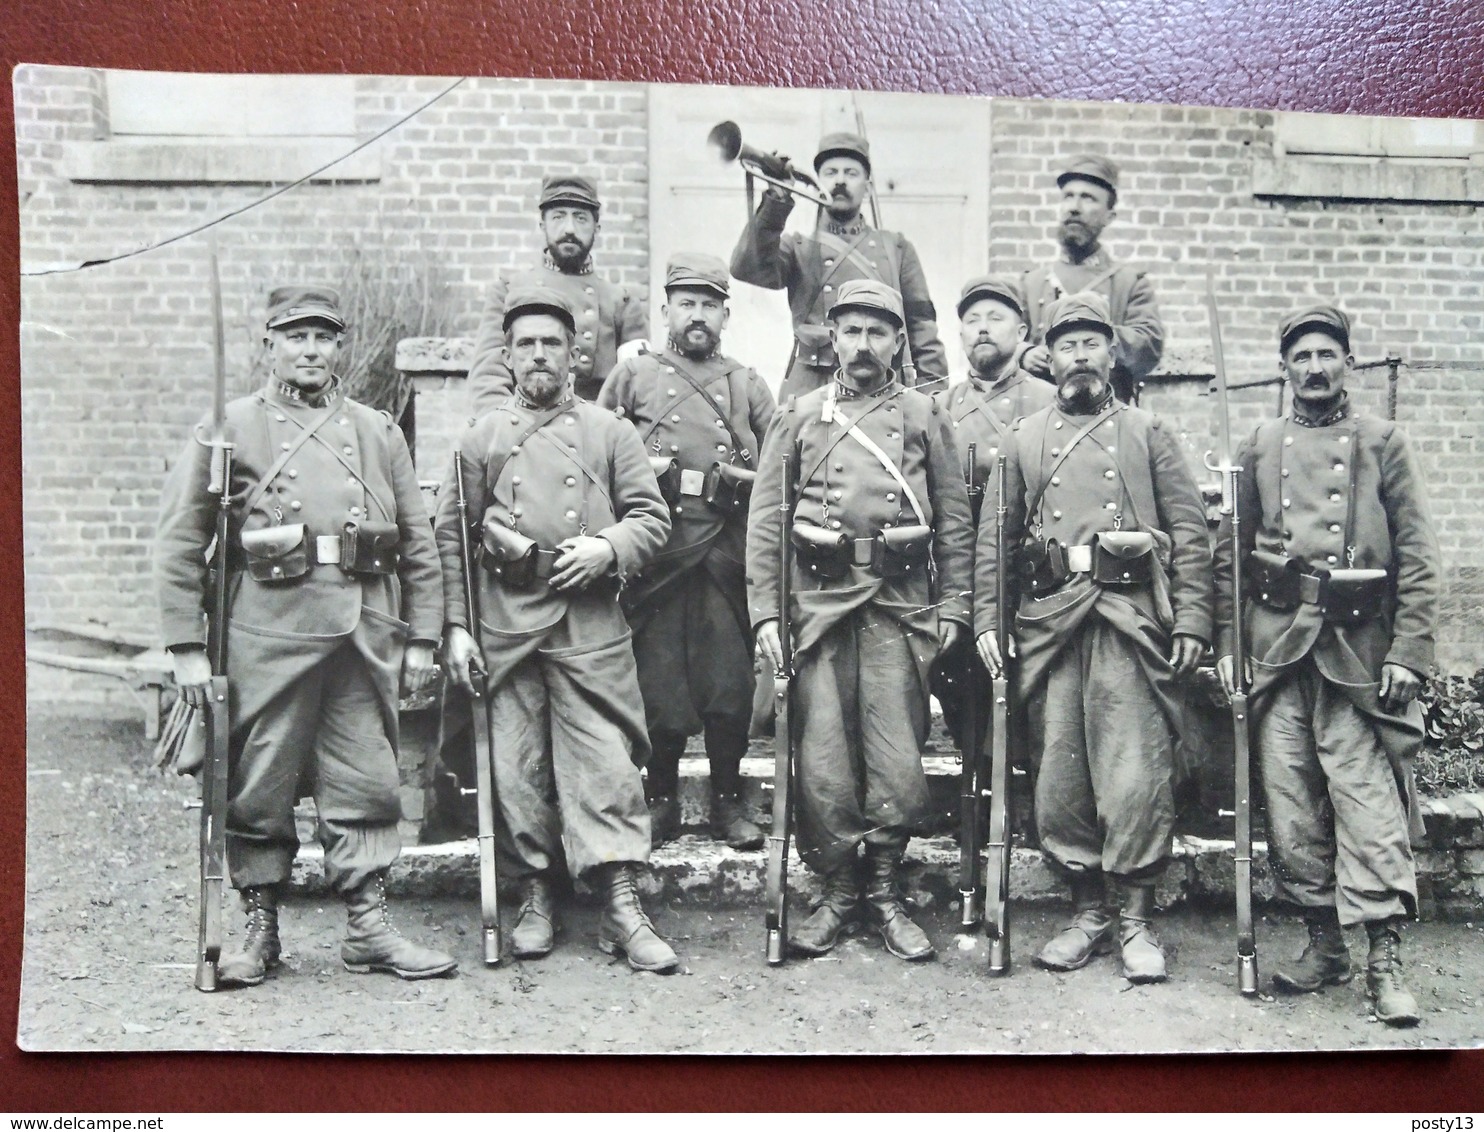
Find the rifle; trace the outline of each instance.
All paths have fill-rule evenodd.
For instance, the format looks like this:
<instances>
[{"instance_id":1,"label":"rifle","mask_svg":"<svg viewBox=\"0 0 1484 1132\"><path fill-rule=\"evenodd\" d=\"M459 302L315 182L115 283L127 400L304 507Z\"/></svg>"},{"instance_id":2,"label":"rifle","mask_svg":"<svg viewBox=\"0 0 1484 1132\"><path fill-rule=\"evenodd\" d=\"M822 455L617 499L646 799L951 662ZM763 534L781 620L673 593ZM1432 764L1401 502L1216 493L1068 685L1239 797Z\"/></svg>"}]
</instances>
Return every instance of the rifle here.
<instances>
[{"instance_id":1,"label":"rifle","mask_svg":"<svg viewBox=\"0 0 1484 1132\"><path fill-rule=\"evenodd\" d=\"M982 741L978 699L977 656L972 639L966 651L961 678L963 682L961 693L963 706L961 755L959 892L961 899L961 927L968 930L978 923L978 877L981 797ZM983 490L977 483L977 444L971 443L967 446L966 484L972 509L976 505L976 498Z\"/></svg>"},{"instance_id":2,"label":"rifle","mask_svg":"<svg viewBox=\"0 0 1484 1132\"><path fill-rule=\"evenodd\" d=\"M984 918L990 976L1006 976L1010 968L1010 931L1008 913L1010 850L1009 821L1009 627L1008 550L1006 545L1007 483L1006 455L999 455L996 467L996 538L997 550L995 635L1001 658L1000 672L992 681L989 830L987 841L986 889Z\"/></svg>"},{"instance_id":3,"label":"rifle","mask_svg":"<svg viewBox=\"0 0 1484 1132\"><path fill-rule=\"evenodd\" d=\"M1222 475L1221 515L1228 520L1232 547L1231 591L1233 614L1233 655L1235 692L1230 697L1235 749L1235 834L1234 859L1237 932L1237 969L1239 993L1247 997L1258 994L1258 972L1252 904L1251 775L1250 725L1243 625L1240 513L1238 475L1242 469L1234 463L1227 384L1213 280L1208 270L1206 281L1206 302L1212 340L1216 390L1218 394L1219 458L1213 462L1209 451L1204 459L1207 468Z\"/></svg>"},{"instance_id":4,"label":"rifle","mask_svg":"<svg viewBox=\"0 0 1484 1132\"><path fill-rule=\"evenodd\" d=\"M492 776L493 735L489 704L482 692L483 673L471 660L470 677L474 691L471 720L476 778L477 821L482 933L484 963L489 966L497 965L502 959L494 836L494 794ZM481 665L483 655L478 588L474 577L470 535L471 527L464 484L462 452L454 452L454 474L464 595L469 629L478 649Z\"/></svg>"},{"instance_id":5,"label":"rifle","mask_svg":"<svg viewBox=\"0 0 1484 1132\"><path fill-rule=\"evenodd\" d=\"M233 443L227 438L225 422L226 388L223 312L217 252L214 240L209 245L209 277L213 316L213 348L214 374L212 420L209 437L196 436L197 441L211 450L207 491L218 501L211 557L208 621L208 656L212 675L207 687L205 710L206 752L201 773L202 798L199 843L200 887L198 913L198 956L195 974L195 988L207 992L215 991L223 941L222 898L225 873L230 699L226 673L227 655L228 550Z\"/></svg>"},{"instance_id":6,"label":"rifle","mask_svg":"<svg viewBox=\"0 0 1484 1132\"><path fill-rule=\"evenodd\" d=\"M768 856L766 878L766 962L773 967L785 962L788 935L787 874L790 829L792 814L792 778L795 762L794 737L791 718L793 663L790 618L791 603L789 526L793 505L790 452L785 451L782 461L781 519L779 537L779 610L778 625L782 664L775 673L774 692L776 708L772 819L768 839Z\"/></svg>"}]
</instances>

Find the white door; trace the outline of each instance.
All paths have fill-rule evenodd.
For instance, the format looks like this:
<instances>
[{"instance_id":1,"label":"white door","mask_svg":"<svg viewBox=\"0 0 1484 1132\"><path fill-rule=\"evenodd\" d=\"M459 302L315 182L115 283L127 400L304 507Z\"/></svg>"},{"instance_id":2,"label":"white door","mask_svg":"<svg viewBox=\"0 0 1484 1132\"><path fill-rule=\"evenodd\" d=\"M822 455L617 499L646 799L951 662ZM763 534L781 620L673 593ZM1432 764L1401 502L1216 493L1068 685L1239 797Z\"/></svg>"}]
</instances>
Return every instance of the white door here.
<instances>
[{"instance_id":1,"label":"white door","mask_svg":"<svg viewBox=\"0 0 1484 1132\"><path fill-rule=\"evenodd\" d=\"M664 333L660 314L666 260L676 251L704 251L728 261L747 218L743 175L735 165L722 165L706 147L707 132L720 120L734 120L741 128L744 142L762 150L783 152L807 171L821 134L863 125L870 142L882 227L904 232L922 259L953 374L964 372L954 304L964 280L986 269L988 238L989 100L946 96L655 85L650 87L650 131L651 319L656 339ZM776 392L790 352L792 329L785 293L733 282L730 322L722 350L757 369ZM815 206L800 200L789 220L790 229L807 230L816 220Z\"/></svg>"}]
</instances>

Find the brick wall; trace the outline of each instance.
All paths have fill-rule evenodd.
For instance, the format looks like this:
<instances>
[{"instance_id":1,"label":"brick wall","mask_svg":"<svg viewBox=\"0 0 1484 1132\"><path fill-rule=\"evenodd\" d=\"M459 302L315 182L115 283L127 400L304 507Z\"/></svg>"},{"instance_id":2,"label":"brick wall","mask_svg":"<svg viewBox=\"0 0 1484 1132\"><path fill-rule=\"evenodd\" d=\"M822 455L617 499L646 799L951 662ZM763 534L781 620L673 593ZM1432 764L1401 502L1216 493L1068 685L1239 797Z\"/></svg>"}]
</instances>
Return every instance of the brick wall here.
<instances>
[{"instance_id":1,"label":"brick wall","mask_svg":"<svg viewBox=\"0 0 1484 1132\"><path fill-rule=\"evenodd\" d=\"M216 228L227 320L229 390L249 391L266 292L276 281L340 279L353 251L431 262L447 289L451 332L473 333L483 290L501 269L532 261L542 249L535 203L542 173L581 170L597 176L606 207L597 250L606 273L642 291L648 279L647 100L642 86L473 79L383 140L381 180L367 183L312 182ZM125 630L150 631L155 621L149 554L162 476L210 399L211 338L205 243L194 237L153 253L77 274L26 278L22 290L23 419L27 608L29 621L99 621ZM265 194L268 185L76 184L63 176L64 146L108 136L103 76L96 71L24 66L14 74L23 262L26 268L107 256L173 233ZM355 80L356 131L364 139L416 108L449 84L449 79L361 77ZM103 691L101 680L52 676L32 667L33 688ZM425 476L441 478L441 465L421 468Z\"/></svg>"},{"instance_id":2,"label":"brick wall","mask_svg":"<svg viewBox=\"0 0 1484 1132\"><path fill-rule=\"evenodd\" d=\"M1207 266L1215 271L1231 378L1250 381L1276 372L1275 325L1282 312L1315 295L1334 299L1355 313L1357 357L1404 356L1398 416L1423 455L1450 579L1442 630L1442 659L1456 669L1484 662L1484 577L1467 555L1484 521L1480 413L1484 355L1484 229L1469 205L1338 203L1253 197L1253 163L1274 157L1273 116L1262 112L1006 101L993 108L989 231L991 263L1016 267L1054 255L1055 165L1078 151L1107 152L1124 168L1119 214L1104 236L1114 256L1144 265L1158 290L1176 369L1210 368L1202 290ZM533 201L543 171L597 171L606 204L598 247L604 272L643 291L649 272L647 97L641 86L472 79L383 141L379 181L309 183L217 229L228 318L228 369L235 391L248 390L265 290L282 278L337 279L353 250L432 264L447 289L450 334L473 333L483 289L502 268L530 262L541 250ZM161 477L209 399L210 339L205 245L193 239L86 273L25 279L22 328L28 616L33 620L102 621L136 633L154 629L148 553ZM15 76L22 255L25 267L104 256L175 232L263 195L263 185L92 184L71 182L61 173L65 145L108 135L103 76L84 70L24 67ZM433 97L448 79L362 77L355 80L356 132L366 138ZM420 384L419 431L423 476L437 479L461 411L462 391L457 381ZM1213 408L1203 386L1151 387L1144 403L1171 418L1194 462L1212 443ZM1273 408L1271 389L1239 393L1239 432ZM1384 413L1385 370L1360 376L1357 399ZM728 230L715 250L726 255L734 235Z\"/></svg>"}]
</instances>

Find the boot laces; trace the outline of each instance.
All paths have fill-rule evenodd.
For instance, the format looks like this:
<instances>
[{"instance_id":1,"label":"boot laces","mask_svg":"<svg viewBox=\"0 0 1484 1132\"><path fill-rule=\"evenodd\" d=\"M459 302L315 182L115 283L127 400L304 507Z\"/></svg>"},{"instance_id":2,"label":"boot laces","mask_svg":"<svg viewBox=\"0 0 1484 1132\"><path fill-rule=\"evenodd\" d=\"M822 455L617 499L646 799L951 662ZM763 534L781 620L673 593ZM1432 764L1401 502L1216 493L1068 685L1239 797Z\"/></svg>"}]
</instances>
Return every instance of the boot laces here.
<instances>
[{"instance_id":1,"label":"boot laces","mask_svg":"<svg viewBox=\"0 0 1484 1132\"><path fill-rule=\"evenodd\" d=\"M388 932L399 937L403 936L390 913L390 907L386 897L384 877L377 875L374 881L375 889L376 905L379 910L383 928Z\"/></svg>"}]
</instances>

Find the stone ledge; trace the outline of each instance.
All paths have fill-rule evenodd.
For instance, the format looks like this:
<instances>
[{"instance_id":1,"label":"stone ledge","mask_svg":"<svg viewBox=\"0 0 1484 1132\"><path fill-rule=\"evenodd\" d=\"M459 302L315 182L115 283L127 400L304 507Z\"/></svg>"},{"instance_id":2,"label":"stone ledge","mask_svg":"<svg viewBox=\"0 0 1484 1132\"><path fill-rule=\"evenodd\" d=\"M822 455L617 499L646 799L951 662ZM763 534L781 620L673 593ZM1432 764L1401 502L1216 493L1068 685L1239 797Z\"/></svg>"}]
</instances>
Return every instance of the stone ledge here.
<instances>
[{"instance_id":1,"label":"stone ledge","mask_svg":"<svg viewBox=\"0 0 1484 1132\"><path fill-rule=\"evenodd\" d=\"M354 137L324 138L261 138L239 141L188 139L172 141L81 141L64 143L63 174L72 182L93 183L204 184L270 184L295 181L356 144ZM314 182L374 182L382 178L382 151L378 142L349 156L310 178Z\"/></svg>"}]
</instances>

